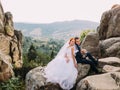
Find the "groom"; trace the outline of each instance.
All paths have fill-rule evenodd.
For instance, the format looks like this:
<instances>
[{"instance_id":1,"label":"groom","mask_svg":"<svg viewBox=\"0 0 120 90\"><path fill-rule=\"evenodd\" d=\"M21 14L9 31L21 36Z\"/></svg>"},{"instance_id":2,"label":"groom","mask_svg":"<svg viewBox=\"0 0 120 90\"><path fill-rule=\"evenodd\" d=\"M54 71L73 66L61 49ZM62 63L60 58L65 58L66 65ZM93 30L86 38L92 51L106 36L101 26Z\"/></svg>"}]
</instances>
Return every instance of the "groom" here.
<instances>
[{"instance_id":1,"label":"groom","mask_svg":"<svg viewBox=\"0 0 120 90\"><path fill-rule=\"evenodd\" d=\"M96 67L98 63L98 59L97 62L90 53L85 50L86 49L81 50L80 43L80 39L77 37L75 37L75 46L77 53L76 51L76 56L75 56L77 63L88 64L90 65L92 70L96 73L98 73L98 69ZM85 55L85 57L83 57L82 53L86 54ZM89 59L89 60L85 58L86 57L90 58Z\"/></svg>"}]
</instances>

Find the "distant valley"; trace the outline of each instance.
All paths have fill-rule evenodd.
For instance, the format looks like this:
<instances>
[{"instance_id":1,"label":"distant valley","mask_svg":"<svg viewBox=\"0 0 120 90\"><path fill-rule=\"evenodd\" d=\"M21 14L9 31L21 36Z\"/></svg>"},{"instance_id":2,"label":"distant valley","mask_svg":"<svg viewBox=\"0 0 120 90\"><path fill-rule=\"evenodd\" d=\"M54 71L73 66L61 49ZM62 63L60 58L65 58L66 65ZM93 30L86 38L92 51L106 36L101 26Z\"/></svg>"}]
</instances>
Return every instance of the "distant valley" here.
<instances>
[{"instance_id":1,"label":"distant valley","mask_svg":"<svg viewBox=\"0 0 120 90\"><path fill-rule=\"evenodd\" d=\"M83 30L90 29L96 29L99 24L100 23L90 21L80 20L75 20L71 21L58 22L43 24L27 23L17 23L19 22L14 23L14 25L15 29L20 30L22 31L24 36L28 36L33 37L37 39L44 40L42 39L46 40L50 38L62 40L60 39L64 39L65 40L71 37L78 36L79 36L81 31Z\"/></svg>"}]
</instances>

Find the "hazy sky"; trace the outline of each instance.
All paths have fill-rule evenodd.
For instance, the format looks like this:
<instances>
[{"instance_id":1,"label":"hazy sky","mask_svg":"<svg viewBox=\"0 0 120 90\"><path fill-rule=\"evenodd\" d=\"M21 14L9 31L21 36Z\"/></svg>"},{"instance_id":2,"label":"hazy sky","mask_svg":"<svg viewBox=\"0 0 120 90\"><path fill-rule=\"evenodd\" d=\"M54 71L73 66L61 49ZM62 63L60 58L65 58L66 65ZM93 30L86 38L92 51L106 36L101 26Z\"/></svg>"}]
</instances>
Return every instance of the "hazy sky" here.
<instances>
[{"instance_id":1,"label":"hazy sky","mask_svg":"<svg viewBox=\"0 0 120 90\"><path fill-rule=\"evenodd\" d=\"M120 0L1 0L5 13L6 11L10 11L13 15L14 18L13 18L15 22L25 22L42 23L48 23L58 21L74 20L75 19L83 20L87 20L99 22L102 14L104 11L109 10L112 6L114 4L120 4Z\"/></svg>"}]
</instances>

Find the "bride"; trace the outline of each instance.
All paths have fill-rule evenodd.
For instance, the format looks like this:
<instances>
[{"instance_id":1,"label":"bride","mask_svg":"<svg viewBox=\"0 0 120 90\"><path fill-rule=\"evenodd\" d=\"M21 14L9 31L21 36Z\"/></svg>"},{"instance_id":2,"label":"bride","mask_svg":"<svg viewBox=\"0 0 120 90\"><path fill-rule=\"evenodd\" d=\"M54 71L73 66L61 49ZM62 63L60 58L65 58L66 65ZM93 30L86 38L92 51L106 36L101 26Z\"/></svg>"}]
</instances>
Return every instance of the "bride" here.
<instances>
[{"instance_id":1,"label":"bride","mask_svg":"<svg viewBox=\"0 0 120 90\"><path fill-rule=\"evenodd\" d=\"M75 54L74 45L75 43L74 38L71 38L60 50L55 58L50 62L48 64L45 69L45 74L44 76L47 80L47 82L58 83L62 89L69 90L73 87L76 81L77 76L78 72L77 69L77 65L74 54Z\"/></svg>"}]
</instances>

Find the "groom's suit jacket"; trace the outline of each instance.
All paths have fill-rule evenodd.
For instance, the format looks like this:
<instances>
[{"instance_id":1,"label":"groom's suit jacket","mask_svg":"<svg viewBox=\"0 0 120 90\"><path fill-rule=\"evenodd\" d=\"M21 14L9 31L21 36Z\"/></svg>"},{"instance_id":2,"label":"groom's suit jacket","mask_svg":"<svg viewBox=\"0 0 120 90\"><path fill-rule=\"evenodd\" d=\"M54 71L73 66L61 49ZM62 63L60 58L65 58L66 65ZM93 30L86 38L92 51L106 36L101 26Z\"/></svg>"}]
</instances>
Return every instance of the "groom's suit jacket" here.
<instances>
[{"instance_id":1,"label":"groom's suit jacket","mask_svg":"<svg viewBox=\"0 0 120 90\"><path fill-rule=\"evenodd\" d=\"M81 59L83 58L81 52L81 47L79 45L75 44L75 47L77 51L75 54L77 54L75 56L77 63L80 62Z\"/></svg>"}]
</instances>

